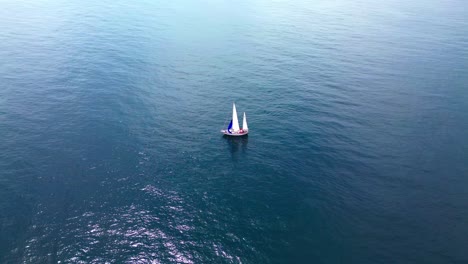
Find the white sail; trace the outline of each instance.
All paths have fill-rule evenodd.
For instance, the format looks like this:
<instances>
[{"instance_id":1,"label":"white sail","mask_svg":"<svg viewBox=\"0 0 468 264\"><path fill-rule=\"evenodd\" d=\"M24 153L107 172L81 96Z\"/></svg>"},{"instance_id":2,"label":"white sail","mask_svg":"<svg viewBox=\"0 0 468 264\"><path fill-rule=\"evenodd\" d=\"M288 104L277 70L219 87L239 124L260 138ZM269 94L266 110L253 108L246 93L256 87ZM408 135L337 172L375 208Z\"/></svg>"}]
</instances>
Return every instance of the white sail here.
<instances>
[{"instance_id":1,"label":"white sail","mask_svg":"<svg viewBox=\"0 0 468 264\"><path fill-rule=\"evenodd\" d=\"M237 113L236 108L234 103L233 102L233 107L232 124L232 128L233 132L236 132L240 130L239 125Z\"/></svg>"},{"instance_id":2,"label":"white sail","mask_svg":"<svg viewBox=\"0 0 468 264\"><path fill-rule=\"evenodd\" d=\"M246 116L245 112L244 111L243 119L243 123L242 128L244 131L248 131L248 128Z\"/></svg>"}]
</instances>

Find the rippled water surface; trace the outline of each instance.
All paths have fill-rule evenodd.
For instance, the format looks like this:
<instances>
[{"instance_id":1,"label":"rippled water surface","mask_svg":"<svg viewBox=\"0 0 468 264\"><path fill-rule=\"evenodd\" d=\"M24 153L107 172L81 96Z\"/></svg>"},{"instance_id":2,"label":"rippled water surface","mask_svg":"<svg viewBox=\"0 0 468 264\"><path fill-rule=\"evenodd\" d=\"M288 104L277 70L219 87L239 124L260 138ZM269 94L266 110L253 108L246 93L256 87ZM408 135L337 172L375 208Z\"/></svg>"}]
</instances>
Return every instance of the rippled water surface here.
<instances>
[{"instance_id":1,"label":"rippled water surface","mask_svg":"<svg viewBox=\"0 0 468 264\"><path fill-rule=\"evenodd\" d=\"M217 1L213 0L161 1L22 1L0 0L0 263L468 263L468 2L460 0L316 1ZM219 132L230 113L233 100L241 113L246 110L251 131L248 138L224 139Z\"/></svg>"}]
</instances>

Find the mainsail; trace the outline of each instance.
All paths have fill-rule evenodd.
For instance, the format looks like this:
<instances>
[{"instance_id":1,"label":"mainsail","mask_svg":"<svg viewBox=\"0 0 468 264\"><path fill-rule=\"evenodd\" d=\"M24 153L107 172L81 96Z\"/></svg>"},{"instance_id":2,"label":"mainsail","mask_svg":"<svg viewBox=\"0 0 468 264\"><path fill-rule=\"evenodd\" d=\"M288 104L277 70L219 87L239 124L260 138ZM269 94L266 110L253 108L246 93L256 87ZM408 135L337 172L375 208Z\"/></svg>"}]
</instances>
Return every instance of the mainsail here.
<instances>
[{"instance_id":1,"label":"mainsail","mask_svg":"<svg viewBox=\"0 0 468 264\"><path fill-rule=\"evenodd\" d=\"M239 125L237 113L236 108L234 102L233 105L233 109L232 124L232 128L233 132L236 132L240 130Z\"/></svg>"}]
</instances>

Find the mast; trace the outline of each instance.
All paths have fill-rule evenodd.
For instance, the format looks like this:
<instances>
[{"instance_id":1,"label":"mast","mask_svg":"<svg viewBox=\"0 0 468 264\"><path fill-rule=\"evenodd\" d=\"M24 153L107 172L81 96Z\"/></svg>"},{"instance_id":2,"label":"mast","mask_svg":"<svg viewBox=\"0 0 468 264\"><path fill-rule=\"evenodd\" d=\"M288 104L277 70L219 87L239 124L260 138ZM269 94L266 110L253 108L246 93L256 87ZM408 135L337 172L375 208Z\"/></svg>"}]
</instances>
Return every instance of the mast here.
<instances>
[{"instance_id":1,"label":"mast","mask_svg":"<svg viewBox=\"0 0 468 264\"><path fill-rule=\"evenodd\" d=\"M242 128L244 131L248 131L248 128L246 116L245 112L244 111L243 118L243 123Z\"/></svg>"},{"instance_id":2,"label":"mast","mask_svg":"<svg viewBox=\"0 0 468 264\"><path fill-rule=\"evenodd\" d=\"M237 113L236 108L234 102L233 104L233 108L232 125L232 129L235 133L236 132L240 130L239 125Z\"/></svg>"}]
</instances>

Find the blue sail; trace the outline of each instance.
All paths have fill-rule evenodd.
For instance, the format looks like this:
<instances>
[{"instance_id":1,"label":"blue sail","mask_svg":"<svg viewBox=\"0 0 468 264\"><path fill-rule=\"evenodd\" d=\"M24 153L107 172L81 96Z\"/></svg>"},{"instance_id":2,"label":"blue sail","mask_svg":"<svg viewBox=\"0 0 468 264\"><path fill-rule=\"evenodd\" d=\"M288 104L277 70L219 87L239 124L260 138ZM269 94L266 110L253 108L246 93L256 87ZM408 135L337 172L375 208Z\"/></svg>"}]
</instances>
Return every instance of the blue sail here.
<instances>
[{"instance_id":1,"label":"blue sail","mask_svg":"<svg viewBox=\"0 0 468 264\"><path fill-rule=\"evenodd\" d=\"M230 134L232 132L230 131L232 127L232 119L229 124L228 129L227 129Z\"/></svg>"}]
</instances>

